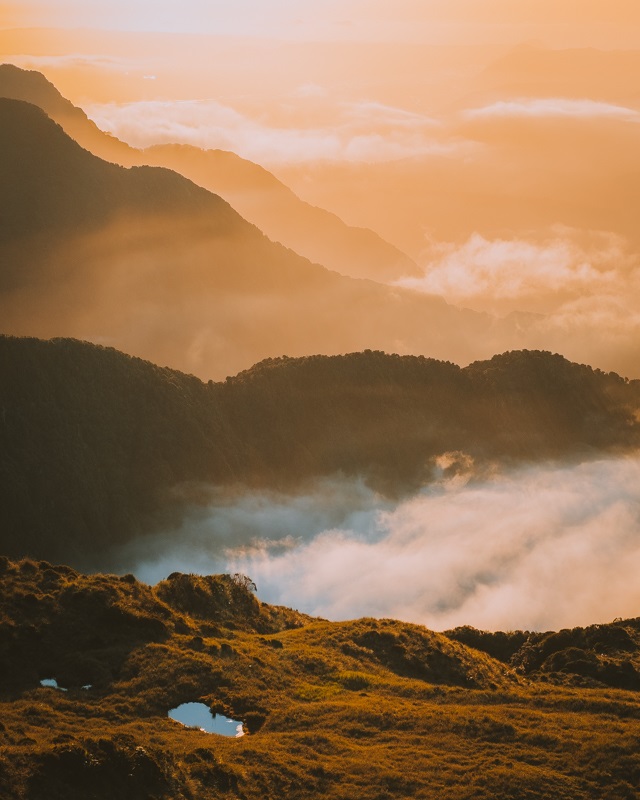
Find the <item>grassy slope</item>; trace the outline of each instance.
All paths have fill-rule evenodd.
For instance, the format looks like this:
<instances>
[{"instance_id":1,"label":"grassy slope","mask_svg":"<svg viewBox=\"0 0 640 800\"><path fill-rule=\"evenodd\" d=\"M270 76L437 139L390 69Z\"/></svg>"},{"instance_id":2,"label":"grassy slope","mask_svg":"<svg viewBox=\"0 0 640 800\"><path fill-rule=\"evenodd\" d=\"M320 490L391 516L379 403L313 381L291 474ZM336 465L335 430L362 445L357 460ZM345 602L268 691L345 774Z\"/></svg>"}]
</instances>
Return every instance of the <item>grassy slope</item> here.
<instances>
[{"instance_id":1,"label":"grassy slope","mask_svg":"<svg viewBox=\"0 0 640 800\"><path fill-rule=\"evenodd\" d=\"M127 576L82 576L66 567L1 561L0 706L0 795L10 798L228 798L483 798L634 798L640 775L640 702L637 694L565 674L555 676L571 686L536 680L537 673L517 672L485 654L415 625L366 619L339 623L311 619L289 610L266 606L228 576L199 577L176 575L152 589ZM250 735L236 741L184 728L166 718L167 709L194 699L244 721ZM637 620L618 624L634 645L614 656L638 670L640 643ZM38 678L55 677L69 692L38 687Z\"/></svg>"}]
</instances>

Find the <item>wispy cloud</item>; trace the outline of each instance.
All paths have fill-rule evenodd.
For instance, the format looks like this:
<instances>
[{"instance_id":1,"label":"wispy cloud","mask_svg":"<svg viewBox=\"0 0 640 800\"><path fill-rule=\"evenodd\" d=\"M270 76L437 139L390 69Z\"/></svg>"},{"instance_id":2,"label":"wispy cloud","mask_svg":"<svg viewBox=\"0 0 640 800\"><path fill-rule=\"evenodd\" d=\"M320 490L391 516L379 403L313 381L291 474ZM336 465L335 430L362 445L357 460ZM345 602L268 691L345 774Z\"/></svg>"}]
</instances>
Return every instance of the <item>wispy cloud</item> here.
<instances>
[{"instance_id":1,"label":"wispy cloud","mask_svg":"<svg viewBox=\"0 0 640 800\"><path fill-rule=\"evenodd\" d=\"M91 54L79 52L60 55L11 55L11 63L24 69L37 70L49 69L80 70L86 68L94 68L121 73L127 73L132 70L141 70L141 64L132 59L101 54Z\"/></svg>"},{"instance_id":2,"label":"wispy cloud","mask_svg":"<svg viewBox=\"0 0 640 800\"><path fill-rule=\"evenodd\" d=\"M435 127L440 127L441 123L436 119L404 109L372 101L362 101L343 105L346 117L355 121L369 125L380 125L389 127L412 128L425 129Z\"/></svg>"},{"instance_id":3,"label":"wispy cloud","mask_svg":"<svg viewBox=\"0 0 640 800\"><path fill-rule=\"evenodd\" d=\"M190 101L143 101L125 104L93 104L84 109L100 128L137 147L144 147L160 143L184 143L208 149L225 149L262 164L291 163L324 160L347 161L387 161L411 156L448 152L456 146L441 140L434 119L375 102L360 102L341 105L338 118L323 126L303 127L292 125L281 127L269 124L258 116L253 118L214 100L194 100Z\"/></svg>"},{"instance_id":4,"label":"wispy cloud","mask_svg":"<svg viewBox=\"0 0 640 800\"><path fill-rule=\"evenodd\" d=\"M405 278L398 282L403 287L442 296L451 304L493 314L496 350L524 348L560 352L571 360L614 371L629 377L637 377L640 352L640 256L629 241L617 234L556 226L546 233L531 238L493 239L474 233L463 243L431 242L419 259L425 271L421 278Z\"/></svg>"},{"instance_id":5,"label":"wispy cloud","mask_svg":"<svg viewBox=\"0 0 640 800\"><path fill-rule=\"evenodd\" d=\"M587 120L597 118L614 119L636 123L640 122L640 112L628 107L587 99L555 98L527 98L514 100L502 100L483 107L466 110L463 114L463 118L470 120L476 120L502 118L570 118Z\"/></svg>"}]
</instances>

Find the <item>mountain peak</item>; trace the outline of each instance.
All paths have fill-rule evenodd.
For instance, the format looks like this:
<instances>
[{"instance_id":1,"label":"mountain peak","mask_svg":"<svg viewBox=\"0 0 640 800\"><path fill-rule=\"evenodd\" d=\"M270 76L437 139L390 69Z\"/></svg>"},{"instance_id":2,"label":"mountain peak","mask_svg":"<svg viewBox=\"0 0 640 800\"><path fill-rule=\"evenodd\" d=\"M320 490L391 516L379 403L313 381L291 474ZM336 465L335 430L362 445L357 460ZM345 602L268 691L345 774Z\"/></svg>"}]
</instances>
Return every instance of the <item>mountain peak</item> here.
<instances>
[{"instance_id":1,"label":"mountain peak","mask_svg":"<svg viewBox=\"0 0 640 800\"><path fill-rule=\"evenodd\" d=\"M0 95L6 98L25 101L41 107L50 117L56 114L77 115L87 116L80 109L76 107L60 93L56 87L40 72L33 70L24 70L10 63L0 64Z\"/></svg>"}]
</instances>

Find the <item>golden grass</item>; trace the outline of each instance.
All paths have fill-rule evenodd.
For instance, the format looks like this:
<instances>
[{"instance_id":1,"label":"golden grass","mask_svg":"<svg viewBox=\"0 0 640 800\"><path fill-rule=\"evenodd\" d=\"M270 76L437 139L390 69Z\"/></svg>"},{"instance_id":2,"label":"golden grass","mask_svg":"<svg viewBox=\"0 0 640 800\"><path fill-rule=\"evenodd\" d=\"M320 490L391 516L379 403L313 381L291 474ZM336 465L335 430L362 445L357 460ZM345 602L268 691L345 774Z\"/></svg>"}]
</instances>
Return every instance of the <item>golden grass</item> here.
<instances>
[{"instance_id":1,"label":"golden grass","mask_svg":"<svg viewBox=\"0 0 640 800\"><path fill-rule=\"evenodd\" d=\"M9 799L162 798L323 798L332 799L431 798L439 800L525 798L633 800L640 784L640 696L635 692L603 687L560 686L516 675L508 666L427 629L390 620L311 621L296 628L264 631L270 610L250 597L235 605L238 619L213 615L205 619L160 599L153 588L114 577L61 573L53 588L49 565L9 564L3 577L0 659L3 665L0 728L0 797ZM179 702L199 700L244 722L249 734L240 739L229 739L185 728L165 716ZM68 678L68 693L37 685L42 677ZM79 688L97 677L92 690ZM219 578L221 591L229 588L225 578Z\"/></svg>"}]
</instances>

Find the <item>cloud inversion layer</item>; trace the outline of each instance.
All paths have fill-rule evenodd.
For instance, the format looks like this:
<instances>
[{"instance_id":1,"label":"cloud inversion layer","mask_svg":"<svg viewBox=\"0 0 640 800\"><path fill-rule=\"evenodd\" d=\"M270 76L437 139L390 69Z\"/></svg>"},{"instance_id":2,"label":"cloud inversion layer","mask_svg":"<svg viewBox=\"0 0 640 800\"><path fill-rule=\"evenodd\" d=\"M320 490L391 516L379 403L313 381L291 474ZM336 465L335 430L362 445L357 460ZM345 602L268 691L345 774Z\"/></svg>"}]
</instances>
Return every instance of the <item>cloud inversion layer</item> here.
<instances>
[{"instance_id":1,"label":"cloud inversion layer","mask_svg":"<svg viewBox=\"0 0 640 800\"><path fill-rule=\"evenodd\" d=\"M333 619L373 616L399 618L442 630L467 623L483 629L554 629L638 614L640 591L636 578L640 564L640 459L632 458L592 462L573 467L542 467L499 475L479 483L457 477L393 506L361 486L347 483L324 484L308 495L290 498L250 494L211 507L209 514L189 521L180 531L157 540L155 560L131 548L122 557L144 580L157 580L175 569L198 572L237 571L249 574L258 585L260 598Z\"/></svg>"}]
</instances>

